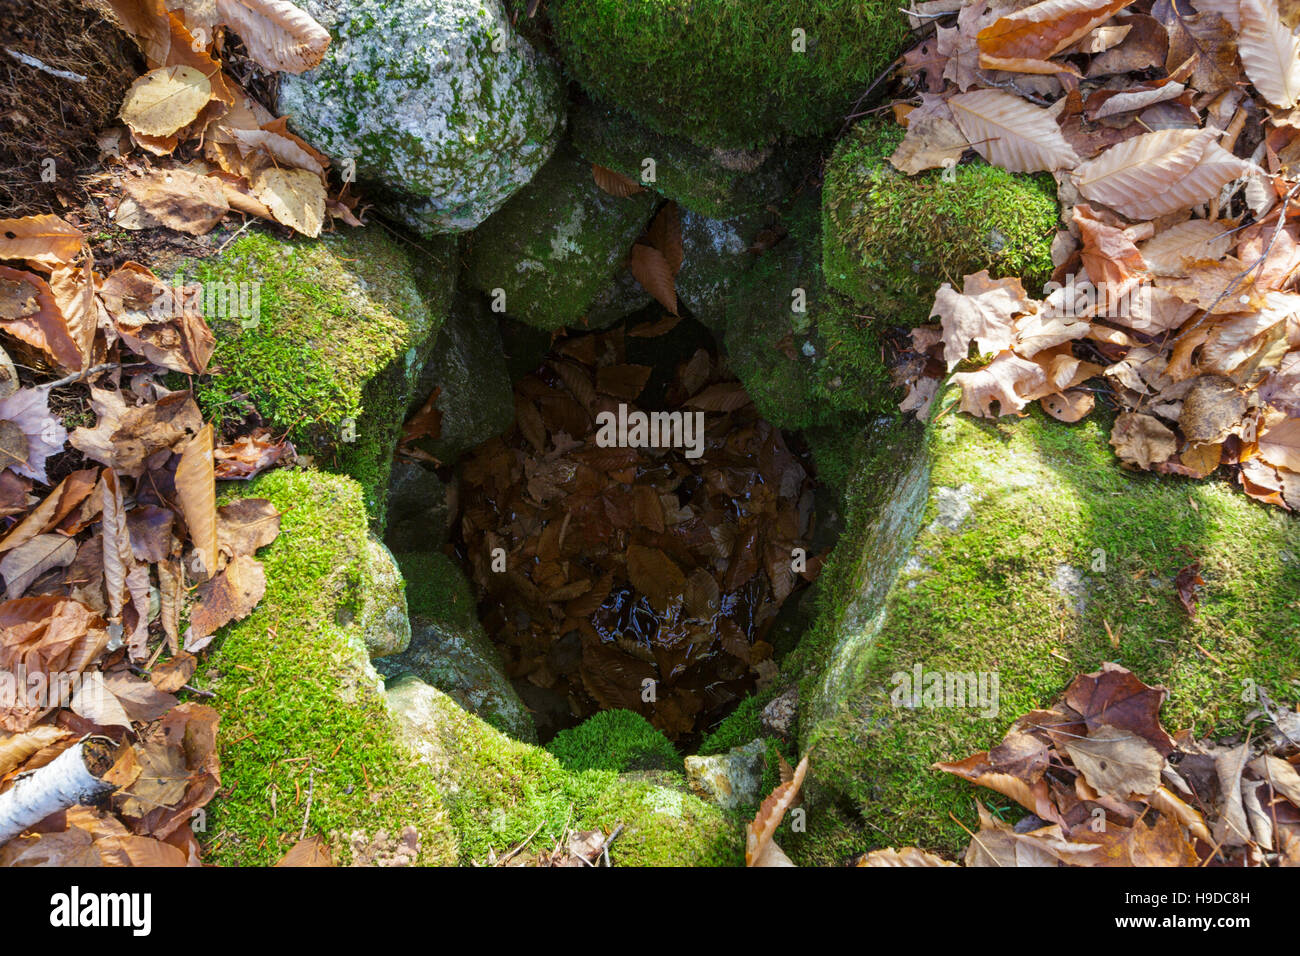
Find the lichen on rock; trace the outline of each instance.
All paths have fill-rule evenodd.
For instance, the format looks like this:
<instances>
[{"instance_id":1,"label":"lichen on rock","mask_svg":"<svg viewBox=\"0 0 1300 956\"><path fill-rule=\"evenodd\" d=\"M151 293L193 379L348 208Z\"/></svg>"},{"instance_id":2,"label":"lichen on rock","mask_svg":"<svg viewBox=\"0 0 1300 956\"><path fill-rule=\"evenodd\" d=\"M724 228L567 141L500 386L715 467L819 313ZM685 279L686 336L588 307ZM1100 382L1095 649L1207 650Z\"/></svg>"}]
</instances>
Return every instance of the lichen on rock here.
<instances>
[{"instance_id":1,"label":"lichen on rock","mask_svg":"<svg viewBox=\"0 0 1300 956\"><path fill-rule=\"evenodd\" d=\"M529 180L551 155L564 127L564 94L556 65L515 32L500 0L297 0L302 7L330 31L332 42L320 66L300 76L281 75L278 106L296 132L338 162L352 161L358 180L387 187L388 207L419 232L433 234L464 231L477 226Z\"/></svg>"}]
</instances>

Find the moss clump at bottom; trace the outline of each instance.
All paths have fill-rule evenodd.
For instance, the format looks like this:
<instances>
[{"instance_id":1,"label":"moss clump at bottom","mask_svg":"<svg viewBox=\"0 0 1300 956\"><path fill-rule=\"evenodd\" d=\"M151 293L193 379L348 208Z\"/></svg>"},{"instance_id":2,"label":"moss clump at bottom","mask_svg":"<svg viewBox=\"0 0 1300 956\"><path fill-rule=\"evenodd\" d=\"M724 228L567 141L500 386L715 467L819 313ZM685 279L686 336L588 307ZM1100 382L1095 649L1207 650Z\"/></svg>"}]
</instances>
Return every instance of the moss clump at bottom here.
<instances>
[{"instance_id":1,"label":"moss clump at bottom","mask_svg":"<svg viewBox=\"0 0 1300 956\"><path fill-rule=\"evenodd\" d=\"M399 742L377 676L369 665L359 624L354 622L365 590L367 528L360 487L351 479L316 472L276 470L257 479L240 493L269 499L283 515L280 536L257 556L265 565L267 592L252 616L221 629L193 682L216 695L211 702L221 715L218 738L224 786L209 807L205 833L206 861L222 865L268 865L277 861L297 839L305 817L309 833L337 834L331 845L337 863L347 864L351 854L347 839L352 832L396 834L408 825L420 832L420 863L446 864L456 861L456 842L436 787ZM312 811L306 817L306 794L310 790Z\"/></svg>"},{"instance_id":2,"label":"moss clump at bottom","mask_svg":"<svg viewBox=\"0 0 1300 956\"><path fill-rule=\"evenodd\" d=\"M376 226L315 240L280 241L256 232L236 239L220 257L190 264L191 275L207 288L244 289L248 301L256 289L258 315L208 315L217 340L208 378L196 391L207 420L237 422L255 410L277 434L287 434L302 454L311 455L318 466L355 477L364 489L367 508L377 527L382 527L391 457L415 379L443 322L453 278L454 241L441 239L417 270L403 248Z\"/></svg>"},{"instance_id":3,"label":"moss clump at bottom","mask_svg":"<svg viewBox=\"0 0 1300 956\"><path fill-rule=\"evenodd\" d=\"M948 815L975 829L975 796L1017 813L1008 801L929 768L934 761L960 759L995 745L1016 716L1054 701L1074 676L1115 660L1149 683L1163 683L1171 691L1161 715L1167 728L1189 728L1197 735L1234 731L1254 704L1245 698L1255 686L1277 699L1289 699L1300 674L1300 609L1294 597L1300 590L1300 520L1252 502L1226 482L1128 474L1114 460L1104 413L1069 427L1035 412L1010 424L947 414L930 426L926 454L909 462L906 454L885 455L881 466L866 464L850 495L850 529L822 573L818 625L786 663L787 673L801 675L801 747L815 749L809 790L840 819L838 836L814 829L785 848L803 862L829 862L830 846L916 845L952 854L968 836ZM925 672L998 675L997 707L892 707L891 693L918 663ZM880 578L862 578L883 515L888 538L905 540L920 525L907 565L880 601ZM1205 582L1198 615L1191 619L1179 604L1173 584L1177 571L1191 561L1183 546L1199 561ZM896 501L919 487L924 503L911 522L871 495L900 475L887 498ZM852 822L856 813L872 826Z\"/></svg>"},{"instance_id":4,"label":"moss clump at bottom","mask_svg":"<svg viewBox=\"0 0 1300 956\"><path fill-rule=\"evenodd\" d=\"M871 313L879 323L917 325L927 322L938 286L946 280L959 286L964 275L988 269L994 277L1017 276L1031 293L1037 292L1050 277L1052 266L1050 249L1058 216L1055 192L1050 176L1012 174L978 160L956 166L951 182L938 169L910 177L896 170L887 160L904 135L903 128L872 121L860 124L841 141L828 165L823 189L824 263L827 282Z\"/></svg>"},{"instance_id":5,"label":"moss clump at bottom","mask_svg":"<svg viewBox=\"0 0 1300 956\"><path fill-rule=\"evenodd\" d=\"M682 759L669 740L640 715L628 710L609 710L595 714L576 727L561 731L545 746L567 770L585 770L638 771L678 769Z\"/></svg>"},{"instance_id":6,"label":"moss clump at bottom","mask_svg":"<svg viewBox=\"0 0 1300 956\"><path fill-rule=\"evenodd\" d=\"M610 834L620 823L624 828L609 851L615 866L728 866L743 863L743 821L685 792L684 779L678 774L651 773L651 779L626 778L611 770L569 771L548 751L509 738L459 707L449 697L409 676L394 683L388 690L390 704L399 717L403 736L442 791L459 843L461 864L483 863L491 851L499 855L532 836L532 847L554 847L566 825L574 830L601 829Z\"/></svg>"},{"instance_id":7,"label":"moss clump at bottom","mask_svg":"<svg viewBox=\"0 0 1300 956\"><path fill-rule=\"evenodd\" d=\"M633 0L552 0L548 9L557 42L569 73L598 99L630 111L648 127L710 147L745 148L766 144L780 134L817 135L836 123L902 49L908 26L896 6L880 0Z\"/></svg>"}]
</instances>

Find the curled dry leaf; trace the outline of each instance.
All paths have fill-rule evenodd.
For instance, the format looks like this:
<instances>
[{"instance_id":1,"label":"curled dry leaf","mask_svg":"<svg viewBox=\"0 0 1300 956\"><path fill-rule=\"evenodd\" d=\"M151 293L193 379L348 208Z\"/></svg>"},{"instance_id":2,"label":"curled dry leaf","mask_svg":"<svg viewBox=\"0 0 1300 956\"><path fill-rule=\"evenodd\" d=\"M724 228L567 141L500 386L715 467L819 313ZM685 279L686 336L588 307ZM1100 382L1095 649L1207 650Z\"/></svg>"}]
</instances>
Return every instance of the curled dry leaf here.
<instances>
[{"instance_id":1,"label":"curled dry leaf","mask_svg":"<svg viewBox=\"0 0 1300 956\"><path fill-rule=\"evenodd\" d=\"M244 42L250 57L265 69L300 74L319 65L330 43L329 33L304 10L285 0L216 0L217 9L222 19Z\"/></svg>"},{"instance_id":2,"label":"curled dry leaf","mask_svg":"<svg viewBox=\"0 0 1300 956\"><path fill-rule=\"evenodd\" d=\"M621 198L645 191L645 187L633 179L605 166L593 163L592 170L594 181L599 188L608 194Z\"/></svg>"},{"instance_id":3,"label":"curled dry leaf","mask_svg":"<svg viewBox=\"0 0 1300 956\"><path fill-rule=\"evenodd\" d=\"M791 780L777 786L761 804L754 818L746 827L746 863L748 867L793 865L772 839L788 809L796 802L808 768L809 756L805 755L798 764Z\"/></svg>"}]
</instances>

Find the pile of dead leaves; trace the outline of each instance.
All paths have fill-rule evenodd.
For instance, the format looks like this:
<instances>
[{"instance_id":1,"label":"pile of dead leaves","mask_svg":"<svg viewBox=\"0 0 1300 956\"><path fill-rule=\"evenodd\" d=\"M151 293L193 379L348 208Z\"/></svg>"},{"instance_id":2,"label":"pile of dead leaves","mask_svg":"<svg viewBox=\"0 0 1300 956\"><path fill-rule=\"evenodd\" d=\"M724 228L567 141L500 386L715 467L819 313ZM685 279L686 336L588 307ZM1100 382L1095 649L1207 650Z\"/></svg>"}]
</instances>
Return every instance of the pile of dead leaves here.
<instances>
[{"instance_id":1,"label":"pile of dead leaves","mask_svg":"<svg viewBox=\"0 0 1300 956\"><path fill-rule=\"evenodd\" d=\"M265 499L245 499L217 508L216 477L251 477L267 457L254 435L218 449L190 391L171 391L158 380L167 372L202 373L214 340L194 302L195 288L171 288L135 262L101 278L80 233L55 216L0 221L0 271L0 338L33 369L68 376L25 387L6 356L0 388L0 570L5 598L0 605L0 677L13 678L11 686L0 685L0 801L17 776L38 771L84 738L106 738L115 744L113 764L101 777L114 791L104 808L67 808L0 849L0 863L185 863L198 859L190 817L214 795L219 779L215 748L216 712L204 705L180 702L201 652L222 625L249 615L265 592L265 577L254 553L277 537L281 517ZM50 395L86 383L95 424L68 432L50 409ZM63 478L42 493L53 460Z\"/></svg>"},{"instance_id":2,"label":"pile of dead leaves","mask_svg":"<svg viewBox=\"0 0 1300 956\"><path fill-rule=\"evenodd\" d=\"M793 553L811 537L813 514L812 482L777 430L760 418L740 385L726 378L709 352L701 349L680 365L660 397L647 395L643 407L705 413L703 456L690 459L679 449L598 446L596 415L636 410L653 370L626 362L624 329L567 339L545 366L516 386L516 425L470 454L463 467L461 535L472 575L484 597L483 621L503 652L509 677L531 689L531 700L544 692L568 718L582 718L602 708L634 709L673 737L699 731L775 670L767 634L781 605L800 581ZM809 557L801 576L813 578L820 563Z\"/></svg>"},{"instance_id":3,"label":"pile of dead leaves","mask_svg":"<svg viewBox=\"0 0 1300 956\"><path fill-rule=\"evenodd\" d=\"M245 55L262 70L301 73L318 65L330 41L328 33L302 9L284 0L219 0L214 4L169 4L170 11L162 0L103 0L115 18L137 42L150 69L129 88L119 115L125 127L107 130L100 137L101 150L124 161L133 146L144 151L127 165L134 174L123 183L125 195L115 210L115 223L131 230L163 225L196 236L210 231L230 210L275 221L308 236L318 236L329 215L359 226L346 182L341 192L329 195L328 158L286 129L287 119L275 117L231 76L222 58L231 33L240 39Z\"/></svg>"},{"instance_id":4,"label":"pile of dead leaves","mask_svg":"<svg viewBox=\"0 0 1300 956\"><path fill-rule=\"evenodd\" d=\"M1063 225L1053 245L1054 285L1042 301L1028 294L1014 278L993 279L985 271L939 289L932 315L941 323L912 331L915 360L899 376L910 391L901 408L925 417L946 373L961 387L961 411L985 417L1018 413L1033 400L1058 419L1077 422L1093 409L1095 398L1084 382L1102 375L1119 409L1110 443L1129 467L1203 478L1226 466L1249 495L1283 507L1300 508L1300 227L1295 199L1300 189L1300 40L1293 31L1300 12L1275 0L1206 0L1193 9L1183 0L1049 0L1024 7L1004 0L928 0L915 6L914 24L934 23L934 31L906 56L904 72L916 85L916 99L894 105L908 133L891 160L907 174L953 164L969 149L1010 172L1050 172L1057 181Z\"/></svg>"},{"instance_id":5,"label":"pile of dead leaves","mask_svg":"<svg viewBox=\"0 0 1300 956\"><path fill-rule=\"evenodd\" d=\"M1186 731L1171 736L1160 726L1159 710L1168 693L1160 686L1148 686L1120 665L1105 664L1100 671L1077 677L1052 709L1032 711L1016 721L998 746L959 762L934 765L1011 799L1030 813L1016 825L1007 824L979 805L981 829L973 835L963 860L966 866L1300 866L1300 714L1276 710L1261 696L1269 727L1258 737L1225 744L1193 739ZM910 848L869 853L859 865L874 866L952 865L933 855Z\"/></svg>"}]
</instances>

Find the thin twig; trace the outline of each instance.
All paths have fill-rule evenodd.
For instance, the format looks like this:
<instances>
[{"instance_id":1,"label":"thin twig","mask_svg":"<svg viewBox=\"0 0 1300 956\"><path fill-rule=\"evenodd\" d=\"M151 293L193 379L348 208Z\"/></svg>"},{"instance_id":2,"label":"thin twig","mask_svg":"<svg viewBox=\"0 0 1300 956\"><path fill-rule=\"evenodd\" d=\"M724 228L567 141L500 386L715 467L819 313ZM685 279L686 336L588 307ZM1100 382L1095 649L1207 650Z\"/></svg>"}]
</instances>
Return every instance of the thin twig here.
<instances>
[{"instance_id":1,"label":"thin twig","mask_svg":"<svg viewBox=\"0 0 1300 956\"><path fill-rule=\"evenodd\" d=\"M314 787L314 765L309 766L309 782L305 812L300 832L299 841L304 839L307 830L309 818L312 806Z\"/></svg>"}]
</instances>

